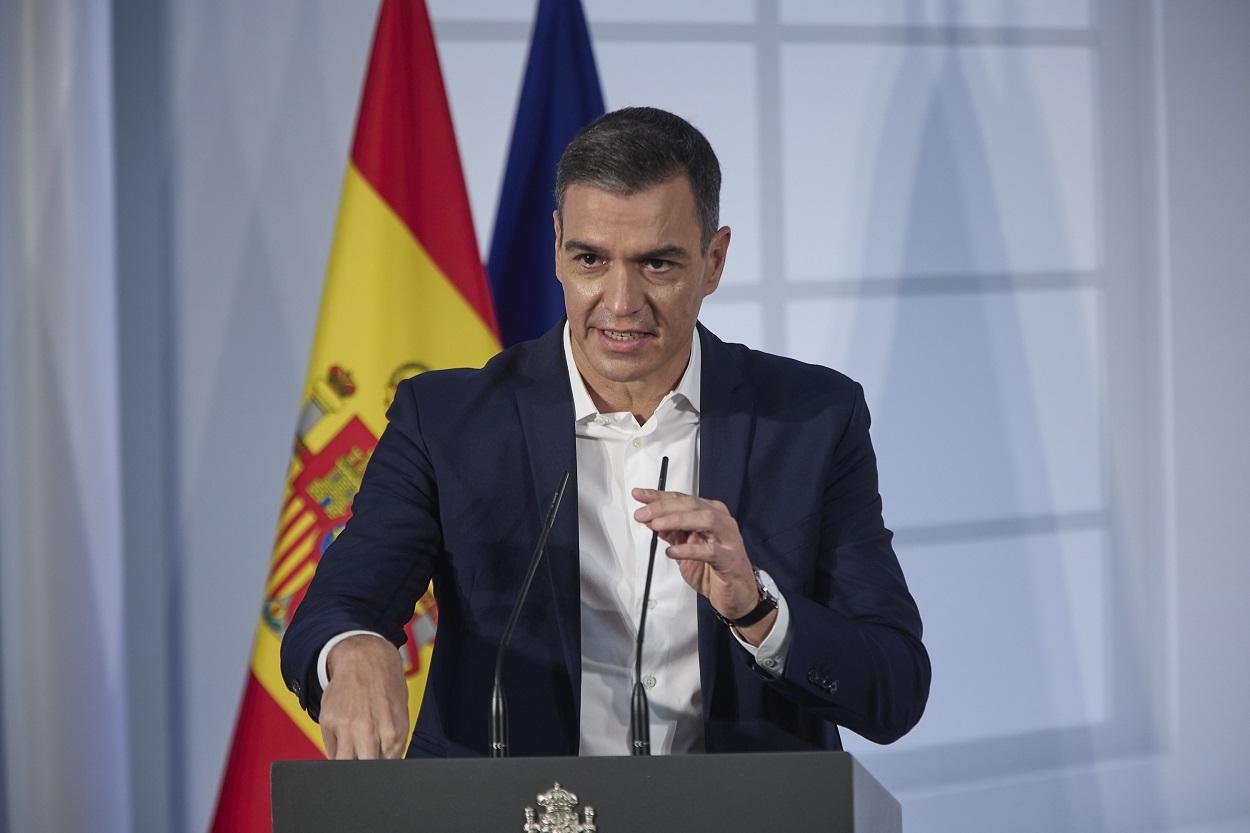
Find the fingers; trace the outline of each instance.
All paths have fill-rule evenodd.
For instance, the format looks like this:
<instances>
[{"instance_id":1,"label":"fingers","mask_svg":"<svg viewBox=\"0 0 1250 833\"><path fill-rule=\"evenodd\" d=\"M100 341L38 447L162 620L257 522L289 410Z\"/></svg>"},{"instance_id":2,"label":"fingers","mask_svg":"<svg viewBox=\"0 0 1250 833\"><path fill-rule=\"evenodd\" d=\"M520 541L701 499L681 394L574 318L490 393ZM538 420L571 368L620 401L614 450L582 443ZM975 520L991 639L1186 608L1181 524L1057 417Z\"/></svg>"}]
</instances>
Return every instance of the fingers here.
<instances>
[{"instance_id":1,"label":"fingers","mask_svg":"<svg viewBox=\"0 0 1250 833\"><path fill-rule=\"evenodd\" d=\"M389 715L385 720L359 719L343 724L323 722L323 738L325 742L327 759L335 760L369 760L381 758L401 758L406 749L407 733L407 719L406 715Z\"/></svg>"},{"instance_id":2,"label":"fingers","mask_svg":"<svg viewBox=\"0 0 1250 833\"><path fill-rule=\"evenodd\" d=\"M689 507L696 505L708 505L727 512L727 506L719 500L704 499L680 492L670 491L661 491L645 488L633 488L631 492L632 497L643 504L650 505L662 501L667 505L673 505Z\"/></svg>"},{"instance_id":3,"label":"fingers","mask_svg":"<svg viewBox=\"0 0 1250 833\"><path fill-rule=\"evenodd\" d=\"M358 728L339 743L337 760L373 760L379 757L380 744L376 733Z\"/></svg>"},{"instance_id":4,"label":"fingers","mask_svg":"<svg viewBox=\"0 0 1250 833\"><path fill-rule=\"evenodd\" d=\"M674 493L661 492L653 489L641 488L633 488L630 493L634 499L646 504L651 503L658 499L665 494L676 494Z\"/></svg>"},{"instance_id":5,"label":"fingers","mask_svg":"<svg viewBox=\"0 0 1250 833\"><path fill-rule=\"evenodd\" d=\"M700 532L716 532L722 527L727 516L711 508L703 507L659 513L651 507L644 507L635 514L636 519L646 523L648 527L662 534L671 531Z\"/></svg>"},{"instance_id":6,"label":"fingers","mask_svg":"<svg viewBox=\"0 0 1250 833\"><path fill-rule=\"evenodd\" d=\"M717 563L718 550L715 544L707 541L688 541L684 543L670 545L666 550L666 556L674 560L689 561L695 561L704 563L713 564Z\"/></svg>"},{"instance_id":7,"label":"fingers","mask_svg":"<svg viewBox=\"0 0 1250 833\"><path fill-rule=\"evenodd\" d=\"M398 708L393 707L388 729L380 733L381 752L383 757L393 759L403 757L409 741L408 726L408 716L406 705Z\"/></svg>"},{"instance_id":8,"label":"fingers","mask_svg":"<svg viewBox=\"0 0 1250 833\"><path fill-rule=\"evenodd\" d=\"M337 758L337 750L338 746L337 735L338 734L322 723L321 728L327 759L334 760Z\"/></svg>"},{"instance_id":9,"label":"fingers","mask_svg":"<svg viewBox=\"0 0 1250 833\"><path fill-rule=\"evenodd\" d=\"M376 732L371 732L366 734L362 734L357 737L357 741L356 748L357 752L356 756L358 760L373 760L379 758L381 753L381 748L379 736Z\"/></svg>"},{"instance_id":10,"label":"fingers","mask_svg":"<svg viewBox=\"0 0 1250 833\"><path fill-rule=\"evenodd\" d=\"M681 512L705 511L709 513L708 518L724 514L726 518L730 517L723 503L703 499L682 493L658 492L653 490L633 489L633 495L645 505L635 510L634 519L645 523L653 519Z\"/></svg>"},{"instance_id":11,"label":"fingers","mask_svg":"<svg viewBox=\"0 0 1250 833\"><path fill-rule=\"evenodd\" d=\"M705 500L686 495L664 493L662 497L637 509L634 514L634 518L659 534L668 544L684 544L688 536L701 534L727 541L737 540L738 535L737 524L722 502Z\"/></svg>"},{"instance_id":12,"label":"fingers","mask_svg":"<svg viewBox=\"0 0 1250 833\"><path fill-rule=\"evenodd\" d=\"M677 565L680 573L686 584L699 593L706 595L707 589L704 584L704 578L708 569L703 563L693 560L677 560Z\"/></svg>"}]
</instances>

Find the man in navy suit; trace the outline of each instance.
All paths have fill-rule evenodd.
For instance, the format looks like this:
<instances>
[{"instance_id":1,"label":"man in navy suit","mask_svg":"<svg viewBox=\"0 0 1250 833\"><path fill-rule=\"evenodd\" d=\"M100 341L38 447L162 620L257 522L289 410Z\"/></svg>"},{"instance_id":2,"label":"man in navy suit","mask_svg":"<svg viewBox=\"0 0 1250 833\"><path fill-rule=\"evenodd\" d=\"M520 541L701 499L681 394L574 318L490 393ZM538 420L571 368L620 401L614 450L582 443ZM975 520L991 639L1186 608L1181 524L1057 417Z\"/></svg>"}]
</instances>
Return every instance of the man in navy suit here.
<instances>
[{"instance_id":1,"label":"man in navy suit","mask_svg":"<svg viewBox=\"0 0 1250 833\"><path fill-rule=\"evenodd\" d=\"M920 623L883 522L867 410L859 384L834 371L724 343L696 322L702 300L718 287L731 235L718 221L720 169L707 139L681 118L649 107L611 112L582 131L566 149L557 173L555 270L565 296L567 321L538 340L503 351L479 370L432 371L401 383L345 530L327 552L282 644L283 676L309 713L320 719L329 756L345 758L487 754L488 706L496 649L559 474L571 472L570 484L505 665L513 755L626 754L634 640L650 536L662 538L643 659L656 752L840 749L839 724L884 744L907 733L923 713L931 674ZM406 689L397 651L415 601L432 579L439 608L439 631L417 730L407 736ZM670 459L667 489L654 490L662 456Z\"/></svg>"}]
</instances>

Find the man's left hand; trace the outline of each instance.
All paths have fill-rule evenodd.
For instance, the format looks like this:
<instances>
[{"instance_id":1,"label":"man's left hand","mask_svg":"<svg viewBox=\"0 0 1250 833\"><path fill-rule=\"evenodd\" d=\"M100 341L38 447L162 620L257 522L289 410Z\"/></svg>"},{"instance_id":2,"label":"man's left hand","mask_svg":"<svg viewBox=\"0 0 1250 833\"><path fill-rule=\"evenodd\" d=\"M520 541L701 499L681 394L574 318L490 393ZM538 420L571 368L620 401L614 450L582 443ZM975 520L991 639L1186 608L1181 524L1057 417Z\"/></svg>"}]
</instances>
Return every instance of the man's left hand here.
<instances>
[{"instance_id":1,"label":"man's left hand","mask_svg":"<svg viewBox=\"0 0 1250 833\"><path fill-rule=\"evenodd\" d=\"M755 608L760 599L757 581L736 521L723 502L703 499L682 493L636 488L632 490L633 498L645 504L635 512L634 518L654 531L668 544L666 555L675 561L685 582L708 599L717 612L727 619L741 618ZM738 629L745 640L758 645L768 633L776 617L775 611L750 628Z\"/></svg>"}]
</instances>

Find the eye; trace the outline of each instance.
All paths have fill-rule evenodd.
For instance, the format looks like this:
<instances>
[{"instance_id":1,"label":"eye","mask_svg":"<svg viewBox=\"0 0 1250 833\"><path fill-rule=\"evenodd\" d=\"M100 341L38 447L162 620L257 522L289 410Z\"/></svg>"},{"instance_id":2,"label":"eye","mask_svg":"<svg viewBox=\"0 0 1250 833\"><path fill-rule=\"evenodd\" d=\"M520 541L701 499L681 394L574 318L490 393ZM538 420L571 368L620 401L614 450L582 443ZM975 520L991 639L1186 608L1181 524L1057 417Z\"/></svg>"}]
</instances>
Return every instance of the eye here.
<instances>
[{"instance_id":1,"label":"eye","mask_svg":"<svg viewBox=\"0 0 1250 833\"><path fill-rule=\"evenodd\" d=\"M644 266L649 270L655 272L664 272L671 268L673 264L671 261L655 258L644 261Z\"/></svg>"},{"instance_id":2,"label":"eye","mask_svg":"<svg viewBox=\"0 0 1250 833\"><path fill-rule=\"evenodd\" d=\"M598 255L590 252L584 252L575 256L574 260L581 265L587 267L592 267L596 265L601 261Z\"/></svg>"}]
</instances>

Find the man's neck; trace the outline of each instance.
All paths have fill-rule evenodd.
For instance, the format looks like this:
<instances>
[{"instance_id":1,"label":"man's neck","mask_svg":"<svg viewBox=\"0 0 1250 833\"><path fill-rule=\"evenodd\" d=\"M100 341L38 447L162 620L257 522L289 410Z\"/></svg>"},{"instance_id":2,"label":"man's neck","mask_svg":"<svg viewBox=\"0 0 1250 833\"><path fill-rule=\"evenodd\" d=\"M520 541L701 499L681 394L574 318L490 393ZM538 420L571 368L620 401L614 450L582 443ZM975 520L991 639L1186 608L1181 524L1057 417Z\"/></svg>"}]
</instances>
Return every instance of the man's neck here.
<instances>
[{"instance_id":1,"label":"man's neck","mask_svg":"<svg viewBox=\"0 0 1250 833\"><path fill-rule=\"evenodd\" d=\"M658 388L654 385L645 386L626 383L621 385L607 384L596 384L583 373L582 377L586 384L586 388L599 413L631 412L640 426L645 424L652 416L665 396L675 388L681 377L681 373L671 380L671 384Z\"/></svg>"},{"instance_id":2,"label":"man's neck","mask_svg":"<svg viewBox=\"0 0 1250 833\"><path fill-rule=\"evenodd\" d=\"M677 387L689 363L690 356L688 351L684 361L676 372L667 374L666 382L657 383L651 380L635 382L616 383L609 380L595 378L584 370L575 349L573 355L574 363L597 410L601 413L631 412L640 426L645 424L652 416L665 396Z\"/></svg>"}]
</instances>

